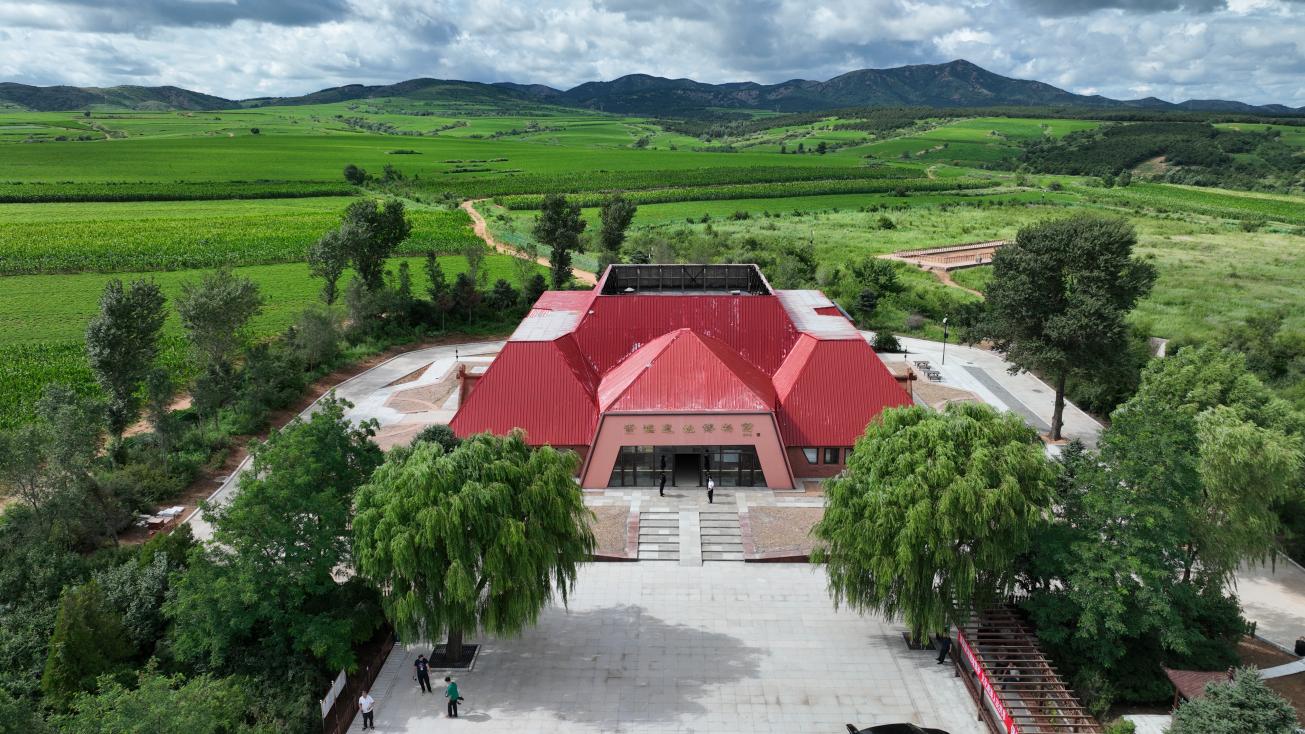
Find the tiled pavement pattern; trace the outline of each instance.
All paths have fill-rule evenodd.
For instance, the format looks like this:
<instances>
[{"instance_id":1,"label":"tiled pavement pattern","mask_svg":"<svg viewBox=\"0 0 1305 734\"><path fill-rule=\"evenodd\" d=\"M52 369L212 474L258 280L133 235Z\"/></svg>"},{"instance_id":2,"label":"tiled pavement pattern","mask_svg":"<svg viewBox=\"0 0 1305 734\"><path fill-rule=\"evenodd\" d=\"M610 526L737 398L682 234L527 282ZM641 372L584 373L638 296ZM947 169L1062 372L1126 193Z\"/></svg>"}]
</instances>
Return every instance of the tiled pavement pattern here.
<instances>
[{"instance_id":1,"label":"tiled pavement pattern","mask_svg":"<svg viewBox=\"0 0 1305 734\"><path fill-rule=\"evenodd\" d=\"M546 609L536 626L513 639L471 639L484 645L473 671L456 675L465 703L461 719L446 719L441 694L421 695L411 677L416 653L430 653L430 645L396 647L375 686L377 732L462 732L482 734L590 734L594 732L732 734L838 734L848 722L861 726L906 721L959 734L982 734L973 703L950 666L936 665L931 651L910 651L902 644L899 625L832 606L821 569L799 564L707 563L698 567L643 562L586 564L582 569L568 607Z\"/></svg>"}]
</instances>

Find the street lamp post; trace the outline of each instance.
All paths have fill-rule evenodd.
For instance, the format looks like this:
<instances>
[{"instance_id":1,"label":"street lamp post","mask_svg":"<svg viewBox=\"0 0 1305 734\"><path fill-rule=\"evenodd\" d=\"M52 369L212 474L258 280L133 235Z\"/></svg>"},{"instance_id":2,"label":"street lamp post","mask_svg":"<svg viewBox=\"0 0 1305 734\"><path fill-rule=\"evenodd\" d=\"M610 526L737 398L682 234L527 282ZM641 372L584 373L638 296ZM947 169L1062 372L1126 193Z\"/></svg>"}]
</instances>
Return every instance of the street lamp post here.
<instances>
[{"instance_id":1,"label":"street lamp post","mask_svg":"<svg viewBox=\"0 0 1305 734\"><path fill-rule=\"evenodd\" d=\"M941 364L945 365L946 348L948 333L948 318L944 317L942 320L943 332L943 343Z\"/></svg>"}]
</instances>

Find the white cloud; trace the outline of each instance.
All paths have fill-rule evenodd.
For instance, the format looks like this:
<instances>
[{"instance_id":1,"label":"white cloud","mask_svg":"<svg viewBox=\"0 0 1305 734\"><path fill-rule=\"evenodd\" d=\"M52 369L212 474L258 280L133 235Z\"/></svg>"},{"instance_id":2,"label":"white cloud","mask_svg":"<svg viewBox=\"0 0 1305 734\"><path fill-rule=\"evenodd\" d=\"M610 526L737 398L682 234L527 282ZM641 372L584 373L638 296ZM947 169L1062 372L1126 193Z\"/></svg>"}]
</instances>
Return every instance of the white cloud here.
<instances>
[{"instance_id":1,"label":"white cloud","mask_svg":"<svg viewBox=\"0 0 1305 734\"><path fill-rule=\"evenodd\" d=\"M0 0L0 26L9 36L0 46L0 80L86 85L173 84L228 97L298 94L345 83L386 83L419 76L542 83L560 87L637 72L715 82L751 80L771 83L791 78L824 79L857 68L968 59L1000 74L1121 98L1152 94L1168 99L1227 98L1305 106L1305 2L1285 0L1125 0L665 0L655 4L640 0L291 0L284 2L241 0L150 0L113 6L86 0Z\"/></svg>"}]
</instances>

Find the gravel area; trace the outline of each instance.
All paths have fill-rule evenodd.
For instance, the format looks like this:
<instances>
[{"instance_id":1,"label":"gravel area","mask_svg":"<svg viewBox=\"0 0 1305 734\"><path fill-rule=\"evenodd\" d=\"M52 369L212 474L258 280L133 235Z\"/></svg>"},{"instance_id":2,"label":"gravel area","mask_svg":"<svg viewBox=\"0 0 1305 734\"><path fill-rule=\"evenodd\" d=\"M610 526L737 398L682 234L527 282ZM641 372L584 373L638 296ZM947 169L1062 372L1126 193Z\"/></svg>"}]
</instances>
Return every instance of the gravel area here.
<instances>
[{"instance_id":1,"label":"gravel area","mask_svg":"<svg viewBox=\"0 0 1305 734\"><path fill-rule=\"evenodd\" d=\"M590 508L596 516L589 521L597 540L597 552L606 555L622 555L626 552L627 534L627 523L629 516L629 508L624 506L617 507L594 507Z\"/></svg>"},{"instance_id":2,"label":"gravel area","mask_svg":"<svg viewBox=\"0 0 1305 734\"><path fill-rule=\"evenodd\" d=\"M824 508L752 507L749 512L753 538L757 552L784 552L809 553L816 543L809 535L811 529L823 516Z\"/></svg>"}]
</instances>

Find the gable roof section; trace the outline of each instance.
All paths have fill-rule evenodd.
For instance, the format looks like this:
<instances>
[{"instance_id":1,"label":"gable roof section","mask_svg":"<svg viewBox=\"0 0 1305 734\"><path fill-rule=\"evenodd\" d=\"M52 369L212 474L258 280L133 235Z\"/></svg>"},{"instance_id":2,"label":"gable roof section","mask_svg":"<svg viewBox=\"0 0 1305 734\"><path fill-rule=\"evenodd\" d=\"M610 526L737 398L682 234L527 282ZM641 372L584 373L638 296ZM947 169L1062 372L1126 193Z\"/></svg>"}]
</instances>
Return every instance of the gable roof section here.
<instances>
[{"instance_id":1,"label":"gable roof section","mask_svg":"<svg viewBox=\"0 0 1305 734\"><path fill-rule=\"evenodd\" d=\"M681 328L658 337L634 352L604 376L598 389L598 403L603 412L745 412L773 410L777 399L770 379L745 361L726 344L717 339L699 334L688 328Z\"/></svg>"},{"instance_id":2,"label":"gable roof section","mask_svg":"<svg viewBox=\"0 0 1305 734\"><path fill-rule=\"evenodd\" d=\"M450 426L459 437L485 431L503 435L517 427L524 429L531 443L561 446L586 445L591 441L597 424L598 410L593 396L598 380L581 357L572 337L566 336L553 341L509 341L460 407Z\"/></svg>"},{"instance_id":3,"label":"gable roof section","mask_svg":"<svg viewBox=\"0 0 1305 734\"><path fill-rule=\"evenodd\" d=\"M799 334L776 297L761 295L635 295L596 296L575 331L576 341L596 373L606 373L638 349L668 332L683 328L691 329L701 336L714 338L723 342L742 359L766 375L771 375L779 366Z\"/></svg>"},{"instance_id":4,"label":"gable roof section","mask_svg":"<svg viewBox=\"0 0 1305 734\"><path fill-rule=\"evenodd\" d=\"M864 431L867 424L886 408L911 404L910 399L863 339L820 339L804 332L774 377L774 384L780 405L777 417L783 441L790 446L851 446Z\"/></svg>"}]
</instances>

